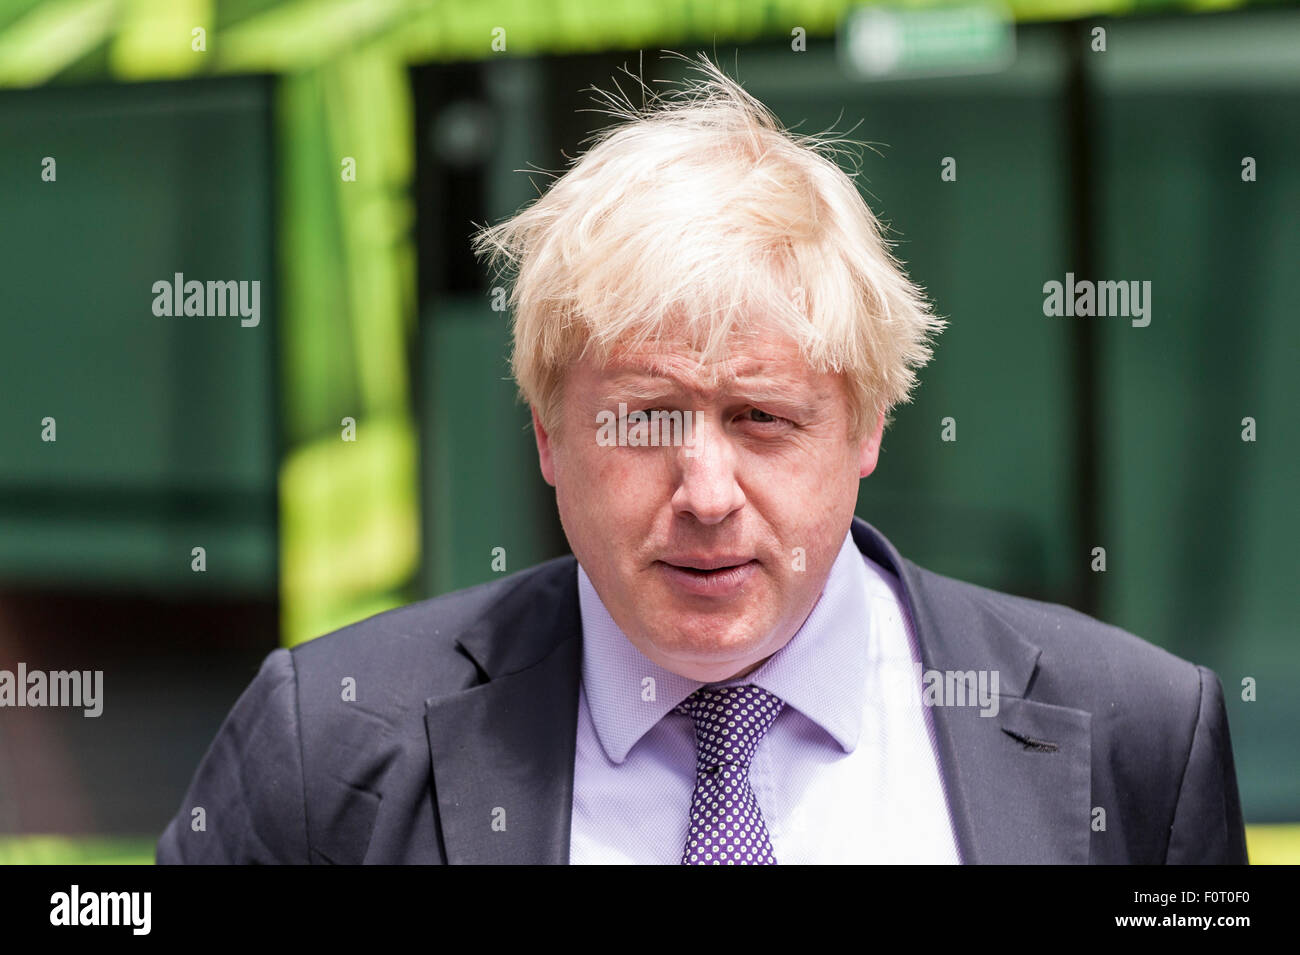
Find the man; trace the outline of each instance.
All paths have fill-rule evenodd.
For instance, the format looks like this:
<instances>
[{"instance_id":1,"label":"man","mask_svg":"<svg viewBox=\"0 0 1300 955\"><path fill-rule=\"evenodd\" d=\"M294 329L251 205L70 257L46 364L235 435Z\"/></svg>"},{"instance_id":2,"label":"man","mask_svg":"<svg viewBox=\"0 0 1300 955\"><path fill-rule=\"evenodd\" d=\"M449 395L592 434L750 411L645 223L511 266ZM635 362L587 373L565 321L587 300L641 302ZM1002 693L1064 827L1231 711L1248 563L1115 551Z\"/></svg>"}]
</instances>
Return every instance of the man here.
<instances>
[{"instance_id":1,"label":"man","mask_svg":"<svg viewBox=\"0 0 1300 955\"><path fill-rule=\"evenodd\" d=\"M531 408L540 461L574 555L370 619L296 648L273 651L224 724L158 847L159 862L643 862L699 864L833 862L1245 862L1244 834L1221 688L1215 674L1072 610L1001 594L925 572L853 513L860 481L875 469L888 410L908 398L940 323L886 249L871 211L819 142L785 132L767 110L705 60L705 80L625 118L526 211L479 234L477 247L513 267L514 373Z\"/></svg>"}]
</instances>

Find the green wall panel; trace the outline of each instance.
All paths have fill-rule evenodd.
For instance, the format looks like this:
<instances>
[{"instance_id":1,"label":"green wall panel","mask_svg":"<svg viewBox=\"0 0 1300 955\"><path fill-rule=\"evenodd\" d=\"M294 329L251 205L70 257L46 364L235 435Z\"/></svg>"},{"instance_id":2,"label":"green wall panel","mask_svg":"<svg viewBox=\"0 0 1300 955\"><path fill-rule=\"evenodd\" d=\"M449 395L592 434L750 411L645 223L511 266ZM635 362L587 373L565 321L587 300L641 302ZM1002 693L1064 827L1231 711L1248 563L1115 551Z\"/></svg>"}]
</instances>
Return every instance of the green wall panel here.
<instances>
[{"instance_id":1,"label":"green wall panel","mask_svg":"<svg viewBox=\"0 0 1300 955\"><path fill-rule=\"evenodd\" d=\"M1245 810L1253 821L1294 820L1300 807L1300 720L1297 565L1300 409L1295 368L1300 352L1300 296L1294 280L1300 253L1300 172L1293 158L1300 153L1300 77L1294 55L1279 61L1282 49L1300 50L1300 21L1259 18L1253 29L1221 33L1182 30L1177 57L1165 35L1147 25L1126 23L1112 32L1112 43L1123 54L1100 65L1099 155L1105 232L1099 263L1104 277L1152 281L1151 324L1143 329L1103 318L1104 380L1105 537L1110 563L1100 592L1107 619L1217 671L1224 685ZM1242 60L1242 49L1256 50L1256 60L1227 82L1206 82ZM1245 416L1257 419L1257 441L1241 440ZM1242 158L1257 162L1257 181L1242 181ZM1246 678L1256 680L1256 700L1241 699Z\"/></svg>"},{"instance_id":2,"label":"green wall panel","mask_svg":"<svg viewBox=\"0 0 1300 955\"><path fill-rule=\"evenodd\" d=\"M202 83L48 89L0 94L0 180L3 190L0 260L14 280L6 283L0 317L0 574L11 580L117 584L168 589L190 585L268 591L274 588L275 411L272 348L276 286L271 266L269 100L265 80L253 78ZM188 279L260 281L259 325L242 328L239 317L155 317L153 284L180 272ZM208 548L207 577L191 574L189 551L196 544ZM57 421L57 442L41 441L41 420L49 415ZM56 160L56 181L41 181L42 159Z\"/></svg>"}]
</instances>

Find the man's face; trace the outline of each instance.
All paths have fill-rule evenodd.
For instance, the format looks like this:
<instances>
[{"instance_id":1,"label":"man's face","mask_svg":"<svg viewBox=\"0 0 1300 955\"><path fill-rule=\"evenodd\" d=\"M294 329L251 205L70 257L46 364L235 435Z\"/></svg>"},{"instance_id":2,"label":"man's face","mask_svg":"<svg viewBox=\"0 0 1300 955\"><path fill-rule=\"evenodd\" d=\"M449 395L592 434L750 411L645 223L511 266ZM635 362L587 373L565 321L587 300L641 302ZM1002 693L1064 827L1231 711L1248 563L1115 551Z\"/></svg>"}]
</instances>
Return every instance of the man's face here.
<instances>
[{"instance_id":1,"label":"man's face","mask_svg":"<svg viewBox=\"0 0 1300 955\"><path fill-rule=\"evenodd\" d=\"M689 347L654 344L619 351L603 366L586 357L568 370L553 434L547 434L533 410L542 474L556 489L559 514L571 547L615 622L645 656L672 672L710 683L748 672L787 643L814 607L851 522L860 479L875 469L884 416L858 441L849 437L850 403L842 376L814 371L802 360L795 342L771 332L738 343L718 366L715 380ZM627 410L693 411L691 446L608 445L622 402Z\"/></svg>"}]
</instances>

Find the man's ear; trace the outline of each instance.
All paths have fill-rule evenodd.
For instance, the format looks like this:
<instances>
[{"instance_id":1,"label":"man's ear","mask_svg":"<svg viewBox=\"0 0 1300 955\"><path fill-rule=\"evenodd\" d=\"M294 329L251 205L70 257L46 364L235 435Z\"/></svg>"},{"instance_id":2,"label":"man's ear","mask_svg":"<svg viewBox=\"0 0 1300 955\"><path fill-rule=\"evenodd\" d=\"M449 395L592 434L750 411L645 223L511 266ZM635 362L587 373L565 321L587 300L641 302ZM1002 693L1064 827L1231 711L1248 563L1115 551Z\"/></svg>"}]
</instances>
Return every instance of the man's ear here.
<instances>
[{"instance_id":1,"label":"man's ear","mask_svg":"<svg viewBox=\"0 0 1300 955\"><path fill-rule=\"evenodd\" d=\"M532 416L534 432L538 451L540 468L543 476L547 483L553 487L555 486L554 469L551 439L543 425L535 407L530 406Z\"/></svg>"},{"instance_id":2,"label":"man's ear","mask_svg":"<svg viewBox=\"0 0 1300 955\"><path fill-rule=\"evenodd\" d=\"M877 464L879 452L882 443L885 413L881 410L874 428L862 437L859 450L860 458L860 478L868 477L874 470Z\"/></svg>"}]
</instances>

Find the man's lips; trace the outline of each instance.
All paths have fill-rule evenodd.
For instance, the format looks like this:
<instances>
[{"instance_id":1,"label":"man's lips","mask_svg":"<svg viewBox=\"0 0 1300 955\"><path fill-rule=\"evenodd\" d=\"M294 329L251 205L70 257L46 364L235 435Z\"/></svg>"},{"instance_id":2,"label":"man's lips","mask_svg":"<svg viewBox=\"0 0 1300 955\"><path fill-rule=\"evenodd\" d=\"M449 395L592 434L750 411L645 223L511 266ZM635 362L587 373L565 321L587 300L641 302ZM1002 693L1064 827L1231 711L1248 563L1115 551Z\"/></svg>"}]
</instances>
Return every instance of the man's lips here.
<instances>
[{"instance_id":1,"label":"man's lips","mask_svg":"<svg viewBox=\"0 0 1300 955\"><path fill-rule=\"evenodd\" d=\"M661 560L656 562L670 583L682 593L700 597L724 597L739 593L745 584L757 571L760 565L756 559L732 556L712 557L678 557L671 560Z\"/></svg>"},{"instance_id":2,"label":"man's lips","mask_svg":"<svg viewBox=\"0 0 1300 955\"><path fill-rule=\"evenodd\" d=\"M736 555L694 556L687 555L679 557L661 558L661 562L683 569L692 570L708 571L736 567L750 562L754 558Z\"/></svg>"}]
</instances>

